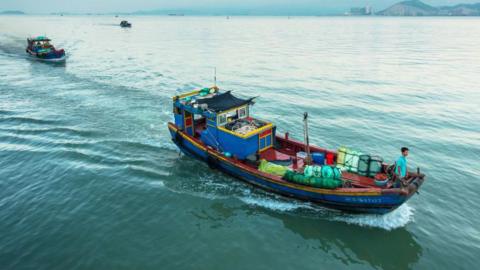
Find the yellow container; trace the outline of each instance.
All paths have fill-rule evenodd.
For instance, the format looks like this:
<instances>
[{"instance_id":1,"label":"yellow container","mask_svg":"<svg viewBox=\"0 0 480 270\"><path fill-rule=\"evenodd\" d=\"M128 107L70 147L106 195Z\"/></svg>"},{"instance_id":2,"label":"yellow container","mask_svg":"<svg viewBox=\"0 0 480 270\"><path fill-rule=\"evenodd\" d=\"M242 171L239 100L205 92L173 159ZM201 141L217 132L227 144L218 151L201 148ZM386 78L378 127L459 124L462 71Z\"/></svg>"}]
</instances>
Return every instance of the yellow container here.
<instances>
[{"instance_id":1,"label":"yellow container","mask_svg":"<svg viewBox=\"0 0 480 270\"><path fill-rule=\"evenodd\" d=\"M337 165L345 165L345 159L346 153L350 150L347 147L343 146L342 146L338 148L337 153Z\"/></svg>"}]
</instances>

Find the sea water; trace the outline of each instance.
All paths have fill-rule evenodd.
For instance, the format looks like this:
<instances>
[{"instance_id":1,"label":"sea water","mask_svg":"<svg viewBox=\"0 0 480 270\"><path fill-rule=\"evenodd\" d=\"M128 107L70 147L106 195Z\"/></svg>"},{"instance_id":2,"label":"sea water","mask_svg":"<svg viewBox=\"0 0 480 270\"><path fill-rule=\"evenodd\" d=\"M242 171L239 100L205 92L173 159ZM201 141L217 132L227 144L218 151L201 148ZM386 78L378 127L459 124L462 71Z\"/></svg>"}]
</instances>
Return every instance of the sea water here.
<instances>
[{"instance_id":1,"label":"sea water","mask_svg":"<svg viewBox=\"0 0 480 270\"><path fill-rule=\"evenodd\" d=\"M0 22L0 269L343 269L473 269L478 266L480 249L479 215L480 101L478 77L480 73L480 19L473 18L229 17L142 17L116 18L108 16L1 16ZM331 149L345 145L363 152L379 155L391 163L398 157L402 146L410 147L409 167L419 169L428 176L418 195L388 215L352 215L277 196L251 187L179 153L170 139L166 123L172 120L171 97L179 93L213 85L214 67L217 71L217 85L242 97L258 96L252 112L257 117L274 121L279 132L289 131L291 137L302 139L302 112L310 112L310 142ZM67 50L66 65L52 65L30 60L25 53L26 38L33 35L48 35L57 47ZM134 26L123 30L118 24L121 19L128 19Z\"/></svg>"}]
</instances>

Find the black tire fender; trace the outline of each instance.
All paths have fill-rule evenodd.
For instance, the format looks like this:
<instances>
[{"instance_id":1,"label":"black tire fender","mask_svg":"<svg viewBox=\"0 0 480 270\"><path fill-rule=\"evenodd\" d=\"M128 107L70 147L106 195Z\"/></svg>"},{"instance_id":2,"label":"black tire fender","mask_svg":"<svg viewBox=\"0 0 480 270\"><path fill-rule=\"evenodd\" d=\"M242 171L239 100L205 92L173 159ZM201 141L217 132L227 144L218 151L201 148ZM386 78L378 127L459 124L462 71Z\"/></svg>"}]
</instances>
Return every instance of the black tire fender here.
<instances>
[{"instance_id":1,"label":"black tire fender","mask_svg":"<svg viewBox=\"0 0 480 270\"><path fill-rule=\"evenodd\" d=\"M210 169L214 169L218 167L218 160L212 156L210 155L208 155L207 159L207 163Z\"/></svg>"},{"instance_id":2,"label":"black tire fender","mask_svg":"<svg viewBox=\"0 0 480 270\"><path fill-rule=\"evenodd\" d=\"M174 136L173 141L179 145L182 145L183 143L183 138L179 131L177 130Z\"/></svg>"}]
</instances>

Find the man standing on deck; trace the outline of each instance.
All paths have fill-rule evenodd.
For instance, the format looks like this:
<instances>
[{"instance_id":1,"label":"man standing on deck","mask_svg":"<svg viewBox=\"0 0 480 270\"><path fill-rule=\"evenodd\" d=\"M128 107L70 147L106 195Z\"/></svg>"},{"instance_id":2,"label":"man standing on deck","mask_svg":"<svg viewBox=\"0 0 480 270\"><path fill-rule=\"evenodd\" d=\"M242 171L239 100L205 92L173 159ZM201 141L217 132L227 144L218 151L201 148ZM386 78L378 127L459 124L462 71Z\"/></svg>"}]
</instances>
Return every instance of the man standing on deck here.
<instances>
[{"instance_id":1,"label":"man standing on deck","mask_svg":"<svg viewBox=\"0 0 480 270\"><path fill-rule=\"evenodd\" d=\"M406 147L402 147L401 150L402 155L400 156L396 162L396 166L395 171L399 177L402 182L404 181L408 174L407 169L407 161L406 157L407 157L409 153L409 149Z\"/></svg>"}]
</instances>

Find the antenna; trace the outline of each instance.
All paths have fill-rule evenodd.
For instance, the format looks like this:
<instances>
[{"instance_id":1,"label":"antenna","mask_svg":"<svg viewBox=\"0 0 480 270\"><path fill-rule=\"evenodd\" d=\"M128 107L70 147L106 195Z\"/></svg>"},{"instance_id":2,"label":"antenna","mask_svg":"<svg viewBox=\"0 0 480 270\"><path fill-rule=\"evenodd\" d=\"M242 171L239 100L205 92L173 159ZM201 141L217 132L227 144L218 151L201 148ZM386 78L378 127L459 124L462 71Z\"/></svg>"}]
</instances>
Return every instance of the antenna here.
<instances>
[{"instance_id":1,"label":"antenna","mask_svg":"<svg viewBox=\"0 0 480 270\"><path fill-rule=\"evenodd\" d=\"M304 122L304 140L305 145L306 155L305 161L306 165L311 165L312 163L312 158L310 152L309 142L308 129L308 113L306 112L305 111L303 120Z\"/></svg>"},{"instance_id":2,"label":"antenna","mask_svg":"<svg viewBox=\"0 0 480 270\"><path fill-rule=\"evenodd\" d=\"M214 67L214 84L215 88L217 85L216 80L217 82L216 75L216 67Z\"/></svg>"}]
</instances>

